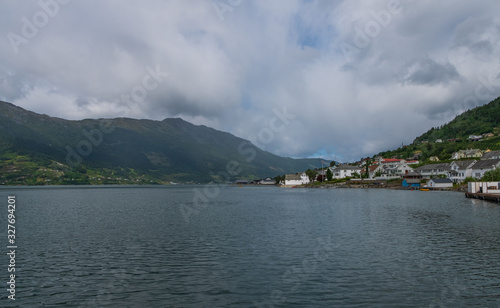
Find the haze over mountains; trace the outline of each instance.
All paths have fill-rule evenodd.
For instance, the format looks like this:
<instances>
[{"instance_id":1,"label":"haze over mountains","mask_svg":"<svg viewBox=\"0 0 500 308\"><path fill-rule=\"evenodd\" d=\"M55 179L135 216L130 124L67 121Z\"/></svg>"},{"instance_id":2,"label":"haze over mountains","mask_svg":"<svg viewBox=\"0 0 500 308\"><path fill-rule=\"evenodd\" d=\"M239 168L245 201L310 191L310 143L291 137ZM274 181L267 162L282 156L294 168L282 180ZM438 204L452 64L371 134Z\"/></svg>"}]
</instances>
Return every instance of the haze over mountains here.
<instances>
[{"instance_id":1,"label":"haze over mountains","mask_svg":"<svg viewBox=\"0 0 500 308\"><path fill-rule=\"evenodd\" d=\"M146 174L163 181L199 182L222 181L233 181L240 178L255 179L300 171L321 166L321 159L295 159L278 156L255 147L250 142L230 134L204 126L197 126L178 118L171 118L160 121L130 119L126 118L72 121L47 116L28 111L6 102L0 102L0 155L10 153L7 157L12 158L12 154L25 155L42 166L57 162L72 168L104 168L120 171L123 177L133 177L129 174ZM2 160L5 166L6 157Z\"/></svg>"}]
</instances>

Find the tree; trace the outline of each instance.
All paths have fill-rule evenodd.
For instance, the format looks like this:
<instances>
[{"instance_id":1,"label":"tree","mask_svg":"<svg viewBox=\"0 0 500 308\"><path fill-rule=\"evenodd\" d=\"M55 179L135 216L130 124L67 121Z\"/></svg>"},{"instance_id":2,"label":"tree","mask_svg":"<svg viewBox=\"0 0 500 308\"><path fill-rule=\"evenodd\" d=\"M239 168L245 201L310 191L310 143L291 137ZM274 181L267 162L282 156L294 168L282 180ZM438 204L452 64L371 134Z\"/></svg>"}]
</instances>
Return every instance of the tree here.
<instances>
[{"instance_id":1,"label":"tree","mask_svg":"<svg viewBox=\"0 0 500 308\"><path fill-rule=\"evenodd\" d=\"M366 178L369 178L369 168L373 162L372 161L371 159L367 159L365 166L366 170L365 175Z\"/></svg>"},{"instance_id":2,"label":"tree","mask_svg":"<svg viewBox=\"0 0 500 308\"><path fill-rule=\"evenodd\" d=\"M285 180L285 175L280 176L280 175L277 176L273 179L275 179L275 183L278 184L282 181L284 182Z\"/></svg>"},{"instance_id":3,"label":"tree","mask_svg":"<svg viewBox=\"0 0 500 308\"><path fill-rule=\"evenodd\" d=\"M331 168L328 168L326 174L327 181L332 181L333 177L333 173L332 172L330 169Z\"/></svg>"},{"instance_id":4,"label":"tree","mask_svg":"<svg viewBox=\"0 0 500 308\"><path fill-rule=\"evenodd\" d=\"M361 178L361 177L360 173L356 172L352 175L352 178L357 178L355 179Z\"/></svg>"},{"instance_id":5,"label":"tree","mask_svg":"<svg viewBox=\"0 0 500 308\"><path fill-rule=\"evenodd\" d=\"M316 177L317 173L317 171L308 169L305 173L306 173L306 174L309 178L312 183Z\"/></svg>"},{"instance_id":6,"label":"tree","mask_svg":"<svg viewBox=\"0 0 500 308\"><path fill-rule=\"evenodd\" d=\"M335 161L331 161L330 163L330 167L333 167L337 165L337 162Z\"/></svg>"},{"instance_id":7,"label":"tree","mask_svg":"<svg viewBox=\"0 0 500 308\"><path fill-rule=\"evenodd\" d=\"M497 168L486 172L482 178L481 177L481 181L500 181L500 168Z\"/></svg>"}]
</instances>

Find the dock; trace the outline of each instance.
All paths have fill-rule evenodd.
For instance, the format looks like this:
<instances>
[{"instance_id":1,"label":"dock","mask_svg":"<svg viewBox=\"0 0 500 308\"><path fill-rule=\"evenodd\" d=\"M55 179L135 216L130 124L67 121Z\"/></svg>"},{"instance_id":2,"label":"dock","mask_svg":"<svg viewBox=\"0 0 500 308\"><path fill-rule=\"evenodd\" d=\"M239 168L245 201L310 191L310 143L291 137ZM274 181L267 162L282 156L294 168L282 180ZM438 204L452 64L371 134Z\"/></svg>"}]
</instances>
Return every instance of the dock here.
<instances>
[{"instance_id":1,"label":"dock","mask_svg":"<svg viewBox=\"0 0 500 308\"><path fill-rule=\"evenodd\" d=\"M488 201L498 203L500 203L500 194L482 193L474 193L466 192L465 195L468 198L473 198Z\"/></svg>"}]
</instances>

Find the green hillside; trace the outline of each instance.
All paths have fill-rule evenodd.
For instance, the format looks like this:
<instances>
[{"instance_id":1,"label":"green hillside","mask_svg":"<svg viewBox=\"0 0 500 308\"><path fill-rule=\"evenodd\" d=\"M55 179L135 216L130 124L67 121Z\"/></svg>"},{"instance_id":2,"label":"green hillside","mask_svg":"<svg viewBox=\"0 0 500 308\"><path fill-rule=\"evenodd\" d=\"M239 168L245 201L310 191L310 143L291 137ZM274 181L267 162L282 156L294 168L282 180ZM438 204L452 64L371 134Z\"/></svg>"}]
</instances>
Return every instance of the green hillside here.
<instances>
[{"instance_id":1,"label":"green hillside","mask_svg":"<svg viewBox=\"0 0 500 308\"><path fill-rule=\"evenodd\" d=\"M500 150L500 97L485 105L466 111L447 124L437 128L432 128L428 131L415 139L413 143L395 150L383 152L377 154L385 157L410 158L416 154L421 153L419 160L426 161L431 157L436 156L441 160L445 160L450 159L453 153L459 150L472 148L484 150ZM484 135L480 141L471 141L468 137L472 135ZM439 140L443 142L435 142Z\"/></svg>"},{"instance_id":2,"label":"green hillside","mask_svg":"<svg viewBox=\"0 0 500 308\"><path fill-rule=\"evenodd\" d=\"M418 142L426 141L433 142L438 139L446 140L458 138L466 139L471 135L479 135L487 133L500 133L500 98L499 98L485 105L467 111L458 116L449 123L439 128L433 128L414 140Z\"/></svg>"},{"instance_id":3,"label":"green hillside","mask_svg":"<svg viewBox=\"0 0 500 308\"><path fill-rule=\"evenodd\" d=\"M310 159L294 159L281 157L254 147L251 143L233 135L204 126L197 126L180 119L166 119L162 121L140 120L122 118L107 120L94 120L70 121L37 114L4 102L0 102L0 183L13 184L55 184L144 183L189 182L232 181L239 178L254 179L286 173L296 172L320 165L320 160Z\"/></svg>"}]
</instances>

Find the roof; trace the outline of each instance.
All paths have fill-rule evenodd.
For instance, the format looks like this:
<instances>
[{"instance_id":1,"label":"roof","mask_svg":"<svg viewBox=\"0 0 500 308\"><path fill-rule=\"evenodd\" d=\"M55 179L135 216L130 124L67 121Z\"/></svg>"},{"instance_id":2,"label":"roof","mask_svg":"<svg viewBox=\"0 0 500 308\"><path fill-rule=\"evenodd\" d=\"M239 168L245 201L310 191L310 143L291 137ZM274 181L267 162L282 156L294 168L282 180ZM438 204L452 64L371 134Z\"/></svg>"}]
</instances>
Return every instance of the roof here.
<instances>
[{"instance_id":1,"label":"roof","mask_svg":"<svg viewBox=\"0 0 500 308\"><path fill-rule=\"evenodd\" d=\"M401 159L384 159L383 158L382 163L384 163L399 162L403 160Z\"/></svg>"},{"instance_id":2,"label":"roof","mask_svg":"<svg viewBox=\"0 0 500 308\"><path fill-rule=\"evenodd\" d=\"M296 180L301 180L301 179L300 175L294 174L289 174L285 175L285 181Z\"/></svg>"},{"instance_id":3,"label":"roof","mask_svg":"<svg viewBox=\"0 0 500 308\"><path fill-rule=\"evenodd\" d=\"M500 157L500 151L490 151L483 154L482 159L490 159L494 157Z\"/></svg>"},{"instance_id":4,"label":"roof","mask_svg":"<svg viewBox=\"0 0 500 308\"><path fill-rule=\"evenodd\" d=\"M432 179L428 181L433 181L435 183L443 183L441 184L449 183L453 183L453 181L451 179L447 178L445 179Z\"/></svg>"},{"instance_id":5,"label":"roof","mask_svg":"<svg viewBox=\"0 0 500 308\"><path fill-rule=\"evenodd\" d=\"M404 182L405 180L407 184L418 184L420 183L420 179L404 179Z\"/></svg>"},{"instance_id":6,"label":"roof","mask_svg":"<svg viewBox=\"0 0 500 308\"><path fill-rule=\"evenodd\" d=\"M450 164L446 163L440 163L436 164L430 164L419 167L414 170L421 172L425 170L430 170L439 169L446 170L450 170Z\"/></svg>"},{"instance_id":7,"label":"roof","mask_svg":"<svg viewBox=\"0 0 500 308\"><path fill-rule=\"evenodd\" d=\"M471 164L476 162L476 160L461 160L459 161L455 161L451 164L456 164L458 166L459 170L461 169L465 169Z\"/></svg>"},{"instance_id":8,"label":"roof","mask_svg":"<svg viewBox=\"0 0 500 308\"><path fill-rule=\"evenodd\" d=\"M471 168L472 169L490 169L494 168L491 166L496 166L500 163L500 159L487 159L485 160L480 160L475 163Z\"/></svg>"},{"instance_id":9,"label":"roof","mask_svg":"<svg viewBox=\"0 0 500 308\"><path fill-rule=\"evenodd\" d=\"M401 177L405 178L411 178L420 177L421 179L422 175L418 172L414 171L415 172L410 172L406 173Z\"/></svg>"},{"instance_id":10,"label":"roof","mask_svg":"<svg viewBox=\"0 0 500 308\"><path fill-rule=\"evenodd\" d=\"M466 154L464 155L474 155L479 152L481 152L481 150L477 149L471 149L467 150L465 150L461 151Z\"/></svg>"},{"instance_id":11,"label":"roof","mask_svg":"<svg viewBox=\"0 0 500 308\"><path fill-rule=\"evenodd\" d=\"M334 169L337 170L354 170L358 171L362 169L361 168L354 166L352 166L345 164L338 166Z\"/></svg>"},{"instance_id":12,"label":"roof","mask_svg":"<svg viewBox=\"0 0 500 308\"><path fill-rule=\"evenodd\" d=\"M275 183L275 180L271 179L263 179L265 180L261 180L258 182L263 183Z\"/></svg>"}]
</instances>

